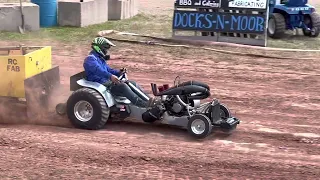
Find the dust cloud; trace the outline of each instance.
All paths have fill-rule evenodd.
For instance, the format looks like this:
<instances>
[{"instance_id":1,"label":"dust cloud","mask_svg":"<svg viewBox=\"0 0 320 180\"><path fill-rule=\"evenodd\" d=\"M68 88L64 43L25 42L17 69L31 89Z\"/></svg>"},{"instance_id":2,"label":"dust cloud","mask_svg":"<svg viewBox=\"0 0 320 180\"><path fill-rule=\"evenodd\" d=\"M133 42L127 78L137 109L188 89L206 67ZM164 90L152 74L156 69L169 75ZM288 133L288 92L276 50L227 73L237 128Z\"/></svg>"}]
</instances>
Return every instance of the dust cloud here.
<instances>
[{"instance_id":1,"label":"dust cloud","mask_svg":"<svg viewBox=\"0 0 320 180\"><path fill-rule=\"evenodd\" d=\"M55 106L59 103L66 102L66 97L64 97L62 92L66 89L61 86L56 86L50 88L50 94L44 99L48 99L45 104L43 100L42 101L43 96L41 96L42 90L36 88L34 89L26 89L26 92L31 90L30 96L25 99L12 98L6 97L0 97L0 124L22 124L43 125L65 127L72 127L68 120L67 116L62 116L58 115L55 111Z\"/></svg>"},{"instance_id":2,"label":"dust cloud","mask_svg":"<svg viewBox=\"0 0 320 180\"><path fill-rule=\"evenodd\" d=\"M22 122L26 122L27 120L27 118L25 113L26 111L26 107L23 102L21 102L17 99L2 97L0 97L0 123L3 124L18 124Z\"/></svg>"}]
</instances>

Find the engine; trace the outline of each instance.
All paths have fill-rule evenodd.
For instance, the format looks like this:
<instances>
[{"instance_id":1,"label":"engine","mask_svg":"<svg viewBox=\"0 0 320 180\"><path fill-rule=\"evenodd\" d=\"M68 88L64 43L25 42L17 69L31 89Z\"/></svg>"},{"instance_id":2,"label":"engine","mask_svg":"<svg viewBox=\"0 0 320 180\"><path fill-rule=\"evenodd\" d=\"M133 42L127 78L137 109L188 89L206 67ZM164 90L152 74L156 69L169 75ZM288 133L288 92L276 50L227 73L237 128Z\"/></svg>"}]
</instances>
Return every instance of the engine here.
<instances>
[{"instance_id":1,"label":"engine","mask_svg":"<svg viewBox=\"0 0 320 180\"><path fill-rule=\"evenodd\" d=\"M146 111L146 112L142 114L142 118L144 122L152 123L159 119L160 119L164 112L167 112L169 115L178 117L186 115L188 115L187 107L180 103L177 97L175 96L168 96L164 95L166 96L162 96L162 101L161 105L155 107ZM189 104L194 107L196 108L200 107L200 100L194 100L188 101L188 100L187 96L180 96L180 98L184 103Z\"/></svg>"},{"instance_id":2,"label":"engine","mask_svg":"<svg viewBox=\"0 0 320 180\"><path fill-rule=\"evenodd\" d=\"M179 116L188 115L187 109L184 105L180 103L176 96L166 96L168 97L164 97L163 102L165 108L169 115ZM196 108L200 106L200 100L194 100L188 101L188 100L187 96L180 96L181 99L184 103L189 104L194 107Z\"/></svg>"},{"instance_id":3,"label":"engine","mask_svg":"<svg viewBox=\"0 0 320 180\"><path fill-rule=\"evenodd\" d=\"M146 122L153 122L162 117L165 112L169 115L179 117L191 114L188 108L188 105L194 108L200 108L200 99L207 98L210 94L210 90L209 86L203 83L195 81L186 81L188 82L178 83L179 84L174 83L174 86L170 88L168 84L165 84L162 86L157 87L157 85L151 82L151 88L154 96L161 97L161 103L143 113L141 118Z\"/></svg>"}]
</instances>

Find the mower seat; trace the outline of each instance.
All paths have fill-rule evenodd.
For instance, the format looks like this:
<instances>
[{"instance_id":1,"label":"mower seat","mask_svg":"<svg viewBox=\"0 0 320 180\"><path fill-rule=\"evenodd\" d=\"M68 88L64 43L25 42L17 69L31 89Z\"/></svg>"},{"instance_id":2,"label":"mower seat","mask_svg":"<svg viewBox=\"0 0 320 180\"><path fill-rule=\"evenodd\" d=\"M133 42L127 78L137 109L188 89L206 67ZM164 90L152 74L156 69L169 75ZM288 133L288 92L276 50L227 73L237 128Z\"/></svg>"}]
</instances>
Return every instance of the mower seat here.
<instances>
[{"instance_id":1,"label":"mower seat","mask_svg":"<svg viewBox=\"0 0 320 180\"><path fill-rule=\"evenodd\" d=\"M210 89L209 85L206 84L202 82L198 81L188 81L178 84L178 87L190 85L195 85L203 87L209 90L210 90Z\"/></svg>"}]
</instances>

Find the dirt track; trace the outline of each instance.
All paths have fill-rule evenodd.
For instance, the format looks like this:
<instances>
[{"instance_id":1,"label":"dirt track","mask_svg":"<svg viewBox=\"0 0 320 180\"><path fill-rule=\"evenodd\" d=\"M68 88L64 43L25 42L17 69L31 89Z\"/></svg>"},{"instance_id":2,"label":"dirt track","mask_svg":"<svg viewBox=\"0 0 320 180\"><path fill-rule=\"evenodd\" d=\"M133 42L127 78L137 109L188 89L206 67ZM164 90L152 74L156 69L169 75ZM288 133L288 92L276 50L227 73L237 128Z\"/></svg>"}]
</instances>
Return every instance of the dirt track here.
<instances>
[{"instance_id":1,"label":"dirt track","mask_svg":"<svg viewBox=\"0 0 320 180\"><path fill-rule=\"evenodd\" d=\"M119 44L119 48L114 51L114 55L121 55L118 59L110 61L111 66L118 68L125 64L130 71L130 78L138 82L150 92L149 82L161 83L168 82L172 84L176 75L180 75L184 80L194 79L206 82L212 87L212 97L217 97L231 108L242 121L237 130L230 137L218 132L204 141L198 141L191 140L186 132L177 129L124 123L108 124L105 130L97 131L84 131L71 128L22 125L0 125L0 176L10 178L22 178L35 179L39 176L43 179L81 179L145 179L168 179L176 178L191 179L211 179L230 178L243 179L247 178L256 179L264 178L273 179L317 179L320 174L320 129L319 125L320 105L320 98L318 91L320 84L318 75L300 75L304 74L319 74L319 64L315 61L259 59L248 57L233 57L221 54L209 53L200 57L201 52L177 51L165 54L166 49L126 44ZM80 57L64 57L60 47L54 44L53 58L56 65L60 65L63 85L67 88L69 76L81 70L82 60L88 48L74 53ZM56 119L50 119L45 122L54 122Z\"/></svg>"},{"instance_id":2,"label":"dirt track","mask_svg":"<svg viewBox=\"0 0 320 180\"><path fill-rule=\"evenodd\" d=\"M173 83L173 79L179 74L185 80L195 79L208 83L212 90L212 98L216 97L226 104L238 118L242 121L237 130L230 136L217 132L203 141L191 140L186 132L172 128L126 123L108 123L105 130L95 131L87 131L75 129L66 124L67 119L62 119L50 113L50 118L42 121L66 127L23 125L0 125L0 179L180 179L299 179L308 179L313 180L320 177L320 97L319 93L320 83L320 63L315 60L286 60L268 59L226 55L210 52L171 49L173 50L127 44L119 44L113 55L122 55L109 63L114 67L119 68L125 65L130 70L129 77L137 82L150 92L149 83ZM55 64L60 66L63 87L68 88L69 76L82 70L82 61L88 48L83 46L71 49L73 57L68 56L69 51L62 51L71 47L53 43L53 60ZM66 98L69 92L65 92L62 98Z\"/></svg>"}]
</instances>

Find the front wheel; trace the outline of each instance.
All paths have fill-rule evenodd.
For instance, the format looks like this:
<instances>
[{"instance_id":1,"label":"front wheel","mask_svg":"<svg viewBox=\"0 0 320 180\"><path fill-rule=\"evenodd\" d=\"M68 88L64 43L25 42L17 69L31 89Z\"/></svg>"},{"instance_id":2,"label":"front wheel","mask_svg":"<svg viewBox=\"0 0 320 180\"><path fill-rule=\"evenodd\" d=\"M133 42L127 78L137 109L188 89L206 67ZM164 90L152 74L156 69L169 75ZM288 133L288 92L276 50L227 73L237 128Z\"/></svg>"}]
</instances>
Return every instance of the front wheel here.
<instances>
[{"instance_id":1,"label":"front wheel","mask_svg":"<svg viewBox=\"0 0 320 180\"><path fill-rule=\"evenodd\" d=\"M273 13L272 15L271 13L269 20L268 19L268 24L267 33L269 37L277 39L283 37L285 33L286 27L285 19L283 15L279 13Z\"/></svg>"},{"instance_id":2,"label":"front wheel","mask_svg":"<svg viewBox=\"0 0 320 180\"><path fill-rule=\"evenodd\" d=\"M106 123L109 117L110 113L110 109L107 105L103 97L96 91L92 89L87 88L83 88L74 92L69 98L67 102L67 114L69 119L73 125L77 128L83 129L94 130L101 129Z\"/></svg>"},{"instance_id":3,"label":"front wheel","mask_svg":"<svg viewBox=\"0 0 320 180\"><path fill-rule=\"evenodd\" d=\"M196 114L189 119L187 128L190 135L198 139L202 139L208 136L212 131L212 124L210 120L206 115L202 114Z\"/></svg>"}]
</instances>

